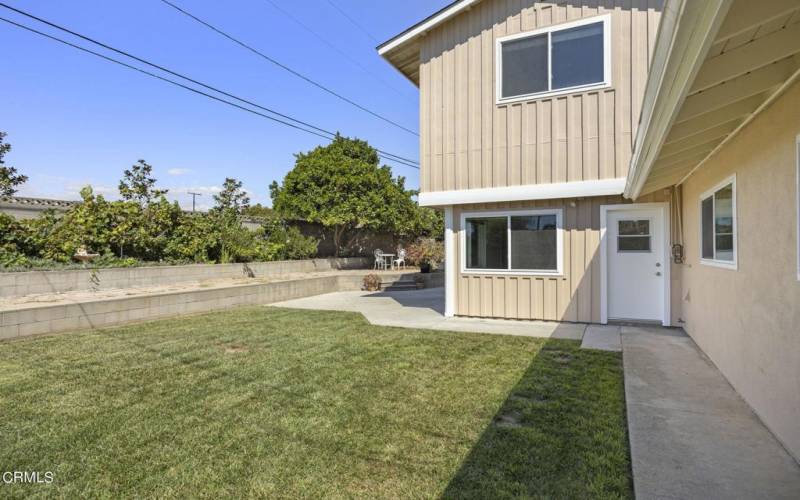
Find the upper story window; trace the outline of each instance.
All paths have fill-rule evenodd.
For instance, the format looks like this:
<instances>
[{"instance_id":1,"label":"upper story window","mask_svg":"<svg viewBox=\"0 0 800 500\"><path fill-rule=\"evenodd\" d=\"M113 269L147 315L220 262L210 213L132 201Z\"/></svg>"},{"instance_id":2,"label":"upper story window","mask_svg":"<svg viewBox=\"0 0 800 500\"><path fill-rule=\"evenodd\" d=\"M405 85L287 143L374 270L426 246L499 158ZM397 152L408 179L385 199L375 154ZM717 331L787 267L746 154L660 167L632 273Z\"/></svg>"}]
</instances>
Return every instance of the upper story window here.
<instances>
[{"instance_id":1,"label":"upper story window","mask_svg":"<svg viewBox=\"0 0 800 500\"><path fill-rule=\"evenodd\" d=\"M609 38L610 16L601 16L497 39L497 99L499 103L603 87L610 85L610 45Z\"/></svg>"}]
</instances>

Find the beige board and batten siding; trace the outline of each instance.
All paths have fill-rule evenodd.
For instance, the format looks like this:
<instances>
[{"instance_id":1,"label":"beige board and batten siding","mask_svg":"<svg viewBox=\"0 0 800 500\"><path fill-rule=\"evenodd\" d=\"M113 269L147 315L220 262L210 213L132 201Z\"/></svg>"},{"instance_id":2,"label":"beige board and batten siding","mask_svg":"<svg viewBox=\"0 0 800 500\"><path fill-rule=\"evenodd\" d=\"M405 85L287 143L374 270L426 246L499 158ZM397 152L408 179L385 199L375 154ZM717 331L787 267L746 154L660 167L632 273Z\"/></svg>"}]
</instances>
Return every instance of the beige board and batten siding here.
<instances>
[{"instance_id":1,"label":"beige board and batten siding","mask_svg":"<svg viewBox=\"0 0 800 500\"><path fill-rule=\"evenodd\" d=\"M527 0L486 0L430 31L422 40L420 51L420 102L421 191L428 192L618 178L626 176L647 77L649 61L663 4L661 0L535 2ZM611 86L603 89L497 105L495 81L496 38L585 18L609 15L611 20Z\"/></svg>"},{"instance_id":2,"label":"beige board and batten siding","mask_svg":"<svg viewBox=\"0 0 800 500\"><path fill-rule=\"evenodd\" d=\"M599 323L601 319L600 306L601 273L600 252L600 206L630 202L619 196L598 197L454 206L453 218L457 234L456 255L458 259L456 286L456 315L489 318L524 319ZM494 211L553 208L562 210L563 236L563 275L541 275L490 274L462 272L461 214L465 212ZM674 264L672 268L672 324L676 324L680 315L679 272ZM669 197L662 191L639 198L636 203L661 202L668 201Z\"/></svg>"}]
</instances>

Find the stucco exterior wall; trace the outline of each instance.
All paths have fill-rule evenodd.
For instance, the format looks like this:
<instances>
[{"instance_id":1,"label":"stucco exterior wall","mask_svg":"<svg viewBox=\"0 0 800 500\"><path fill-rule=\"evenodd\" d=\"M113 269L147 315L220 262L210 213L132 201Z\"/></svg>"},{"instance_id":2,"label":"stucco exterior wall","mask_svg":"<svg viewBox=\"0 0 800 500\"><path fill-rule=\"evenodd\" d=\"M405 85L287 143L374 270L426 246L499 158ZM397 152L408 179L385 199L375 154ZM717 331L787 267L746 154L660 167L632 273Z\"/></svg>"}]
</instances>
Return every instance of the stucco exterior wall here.
<instances>
[{"instance_id":1,"label":"stucco exterior wall","mask_svg":"<svg viewBox=\"0 0 800 500\"><path fill-rule=\"evenodd\" d=\"M663 0L574 0L554 2L539 2L531 0L486 0L427 33L420 44L420 118L421 192L441 191L617 178L626 176L642 102L651 53L663 4ZM495 69L496 65L495 40L503 36L608 14L611 19L611 86L602 89L496 105Z\"/></svg>"},{"instance_id":2,"label":"stucco exterior wall","mask_svg":"<svg viewBox=\"0 0 800 500\"><path fill-rule=\"evenodd\" d=\"M800 132L800 84L796 84L744 129L684 183L683 203L686 264L683 268L682 312L686 330L795 458L800 459L800 282L797 275L798 227L796 200L796 137ZM711 267L699 262L699 196L732 174L736 175L738 270Z\"/></svg>"},{"instance_id":3,"label":"stucco exterior wall","mask_svg":"<svg viewBox=\"0 0 800 500\"><path fill-rule=\"evenodd\" d=\"M455 232L457 265L455 315L511 319L527 319L599 323L601 319L600 310L601 271L600 254L600 206L631 202L618 196L573 199L543 200L539 201L465 205L454 207L453 219ZM502 275L462 273L461 224L461 213L468 212L562 208L564 233L563 238L563 275ZM672 302L671 307L672 323L676 325L680 314L680 270L673 264L671 275ZM669 196L662 191L638 199L637 203L669 201Z\"/></svg>"}]
</instances>

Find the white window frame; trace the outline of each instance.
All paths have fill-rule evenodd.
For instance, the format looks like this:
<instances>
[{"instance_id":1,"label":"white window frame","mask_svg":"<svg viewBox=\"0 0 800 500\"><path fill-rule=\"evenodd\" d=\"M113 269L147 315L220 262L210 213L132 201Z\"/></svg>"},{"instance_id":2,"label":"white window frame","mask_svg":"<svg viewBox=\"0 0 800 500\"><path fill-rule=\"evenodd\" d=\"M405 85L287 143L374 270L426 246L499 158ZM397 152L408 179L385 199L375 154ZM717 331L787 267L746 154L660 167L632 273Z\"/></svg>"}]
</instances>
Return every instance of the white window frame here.
<instances>
[{"instance_id":1,"label":"white window frame","mask_svg":"<svg viewBox=\"0 0 800 500\"><path fill-rule=\"evenodd\" d=\"M462 275L513 275L536 276L563 276L563 209L557 208L555 209L518 210L462 212L460 220L460 257L461 263L460 270ZM511 234L510 217L515 216L534 216L537 215L556 215L556 246L557 266L555 270L532 270L528 269L522 270L511 269ZM486 217L506 217L507 223L506 237L507 241L507 269L479 269L467 268L466 235L466 220L470 218L484 218Z\"/></svg>"},{"instance_id":2,"label":"white window frame","mask_svg":"<svg viewBox=\"0 0 800 500\"><path fill-rule=\"evenodd\" d=\"M496 61L495 67L496 71L495 79L496 85L496 105L567 94L600 89L610 87L612 83L611 58L611 16L607 14L556 25L498 38L495 41ZM603 23L603 45L604 63L603 68L604 78L601 82L552 90L552 59L551 55L552 49L552 33L581 26L598 23ZM548 86L551 90L515 96L502 97L502 43L534 36L542 34L548 34Z\"/></svg>"},{"instance_id":3,"label":"white window frame","mask_svg":"<svg viewBox=\"0 0 800 500\"><path fill-rule=\"evenodd\" d=\"M800 135L798 135L796 139L796 203L797 217L796 221L797 241L797 280L800 281Z\"/></svg>"},{"instance_id":4,"label":"white window frame","mask_svg":"<svg viewBox=\"0 0 800 500\"><path fill-rule=\"evenodd\" d=\"M699 260L701 264L716 267L734 270L738 270L738 227L736 181L736 175L733 174L700 195L698 202L699 238ZM712 196L713 215L712 222L715 224L716 214L715 202L713 198L715 193L728 185L732 185L732 225L733 257L732 261L703 258L703 236L702 201ZM716 234L713 234L714 253L716 256Z\"/></svg>"}]
</instances>

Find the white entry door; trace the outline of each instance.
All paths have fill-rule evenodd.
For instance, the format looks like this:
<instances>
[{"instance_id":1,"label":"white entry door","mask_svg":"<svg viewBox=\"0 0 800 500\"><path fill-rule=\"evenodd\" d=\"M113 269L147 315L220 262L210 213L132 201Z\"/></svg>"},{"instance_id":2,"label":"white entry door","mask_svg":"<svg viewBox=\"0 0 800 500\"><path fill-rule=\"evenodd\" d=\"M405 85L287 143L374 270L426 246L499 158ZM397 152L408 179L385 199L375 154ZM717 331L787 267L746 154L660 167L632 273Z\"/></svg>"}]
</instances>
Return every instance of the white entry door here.
<instances>
[{"instance_id":1,"label":"white entry door","mask_svg":"<svg viewBox=\"0 0 800 500\"><path fill-rule=\"evenodd\" d=\"M668 264L665 253L664 228L664 218L662 208L657 206L650 208L608 210L606 225L607 285L607 315L610 320L629 320L660 321L664 320L666 267Z\"/></svg>"}]
</instances>

